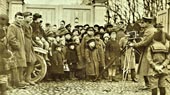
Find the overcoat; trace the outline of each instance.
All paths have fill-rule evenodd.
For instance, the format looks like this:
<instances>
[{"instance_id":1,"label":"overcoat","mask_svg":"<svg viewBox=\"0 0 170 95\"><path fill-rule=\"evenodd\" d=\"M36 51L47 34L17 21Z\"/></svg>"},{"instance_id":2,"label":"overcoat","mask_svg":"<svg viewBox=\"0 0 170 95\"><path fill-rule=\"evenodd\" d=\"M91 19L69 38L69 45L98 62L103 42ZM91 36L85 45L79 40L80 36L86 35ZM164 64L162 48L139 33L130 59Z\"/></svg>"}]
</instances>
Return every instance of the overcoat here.
<instances>
[{"instance_id":1,"label":"overcoat","mask_svg":"<svg viewBox=\"0 0 170 95\"><path fill-rule=\"evenodd\" d=\"M50 69L51 73L56 74L64 74L64 67L63 69L64 64L65 56L63 51L54 50L53 53L52 57L51 70Z\"/></svg>"},{"instance_id":2,"label":"overcoat","mask_svg":"<svg viewBox=\"0 0 170 95\"><path fill-rule=\"evenodd\" d=\"M85 53L86 67L86 74L92 76L98 76L99 74L99 56L97 48L92 49L88 48L85 49Z\"/></svg>"},{"instance_id":3,"label":"overcoat","mask_svg":"<svg viewBox=\"0 0 170 95\"><path fill-rule=\"evenodd\" d=\"M15 22L11 24L8 28L7 36L8 42L11 48L12 52L13 52L16 59L17 65L17 67L27 67L26 61L25 46L25 42L24 33L22 27L19 23Z\"/></svg>"},{"instance_id":4,"label":"overcoat","mask_svg":"<svg viewBox=\"0 0 170 95\"><path fill-rule=\"evenodd\" d=\"M143 76L147 76L148 75L149 65L147 58L147 50L151 43L152 43L153 37L155 32L157 32L157 29L155 28L151 25L149 26L148 26L144 32L142 40L134 45L137 49L138 47L142 48L141 54L139 62L138 73Z\"/></svg>"},{"instance_id":5,"label":"overcoat","mask_svg":"<svg viewBox=\"0 0 170 95\"><path fill-rule=\"evenodd\" d=\"M32 27L28 24L24 23L22 26L24 33L26 45L25 43L25 46L26 58L26 62L30 62L28 63L34 64L36 60L35 53L33 49L32 40Z\"/></svg>"}]
</instances>

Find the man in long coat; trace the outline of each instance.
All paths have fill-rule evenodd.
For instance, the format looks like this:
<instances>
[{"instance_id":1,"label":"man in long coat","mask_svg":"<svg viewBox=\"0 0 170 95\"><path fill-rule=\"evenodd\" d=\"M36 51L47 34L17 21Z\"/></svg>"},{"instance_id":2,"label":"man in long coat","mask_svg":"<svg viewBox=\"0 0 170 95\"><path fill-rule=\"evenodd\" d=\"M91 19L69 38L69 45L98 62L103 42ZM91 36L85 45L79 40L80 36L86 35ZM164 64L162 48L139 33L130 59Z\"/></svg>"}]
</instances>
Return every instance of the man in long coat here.
<instances>
[{"instance_id":1,"label":"man in long coat","mask_svg":"<svg viewBox=\"0 0 170 95\"><path fill-rule=\"evenodd\" d=\"M142 76L144 76L144 79L146 88L143 89L147 89L150 88L150 85L148 77L147 78L149 68L149 64L146 57L147 51L147 49L150 45L153 39L154 33L157 32L157 29L154 28L152 24L152 18L144 17L143 18L143 22L142 20L141 26L145 28L144 34L142 40L140 42L133 44L130 45L133 46L137 48L142 47L143 49L140 59L138 73Z\"/></svg>"},{"instance_id":2,"label":"man in long coat","mask_svg":"<svg viewBox=\"0 0 170 95\"><path fill-rule=\"evenodd\" d=\"M31 81L31 74L34 68L34 64L36 60L35 54L33 50L32 39L32 28L30 24L32 21L32 13L30 12L25 12L23 13L24 17L24 21L22 27L24 32L25 38L25 42L26 42L25 46L26 58L27 65L26 72L26 82L27 82L32 85L36 84L35 83Z\"/></svg>"},{"instance_id":3,"label":"man in long coat","mask_svg":"<svg viewBox=\"0 0 170 95\"><path fill-rule=\"evenodd\" d=\"M23 21L23 14L20 12L19 12L15 14L15 21L8 27L7 36L8 41L12 51L13 52L16 59L17 69L18 71L16 75L19 75L19 82L22 84L27 85L29 84L25 82L24 79L24 70L27 66L26 61L25 46L25 42L24 33L21 25Z\"/></svg>"}]
</instances>

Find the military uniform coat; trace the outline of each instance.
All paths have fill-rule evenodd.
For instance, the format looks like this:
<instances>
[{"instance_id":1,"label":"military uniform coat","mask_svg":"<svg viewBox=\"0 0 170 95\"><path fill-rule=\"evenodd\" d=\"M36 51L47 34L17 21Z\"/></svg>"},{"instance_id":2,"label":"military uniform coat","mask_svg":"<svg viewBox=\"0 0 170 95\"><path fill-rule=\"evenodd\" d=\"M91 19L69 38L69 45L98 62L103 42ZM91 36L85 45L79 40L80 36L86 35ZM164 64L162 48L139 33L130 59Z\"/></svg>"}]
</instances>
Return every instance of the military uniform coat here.
<instances>
[{"instance_id":1,"label":"military uniform coat","mask_svg":"<svg viewBox=\"0 0 170 95\"><path fill-rule=\"evenodd\" d=\"M12 51L13 52L17 62L17 67L27 67L26 61L25 46L25 42L24 33L21 25L16 22L13 23L8 27L7 38Z\"/></svg>"},{"instance_id":2,"label":"military uniform coat","mask_svg":"<svg viewBox=\"0 0 170 95\"><path fill-rule=\"evenodd\" d=\"M154 32L157 32L157 28L156 30L152 25L150 26L148 26L144 32L143 38L140 42L135 44L134 46L137 48L139 47L143 49L141 53L140 59L139 62L138 73L143 76L147 76L148 75L149 65L147 58L147 50L150 45L152 42L154 34Z\"/></svg>"}]
</instances>

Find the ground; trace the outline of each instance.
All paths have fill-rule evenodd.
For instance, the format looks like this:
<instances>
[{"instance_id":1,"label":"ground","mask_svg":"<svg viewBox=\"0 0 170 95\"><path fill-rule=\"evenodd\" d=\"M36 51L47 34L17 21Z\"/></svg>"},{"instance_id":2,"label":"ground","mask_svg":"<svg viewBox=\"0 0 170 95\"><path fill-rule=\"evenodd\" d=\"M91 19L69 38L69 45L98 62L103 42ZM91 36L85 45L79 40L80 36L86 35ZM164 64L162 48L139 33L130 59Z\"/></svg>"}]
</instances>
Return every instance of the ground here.
<instances>
[{"instance_id":1,"label":"ground","mask_svg":"<svg viewBox=\"0 0 170 95\"><path fill-rule=\"evenodd\" d=\"M30 86L25 89L15 89L11 90L9 95L150 95L151 93L150 91L142 90L138 90L143 86L143 82L135 83L128 81L125 83L121 81L119 82L108 82L105 80L98 82L76 81L71 81L53 82L42 82L38 84L35 86ZM168 91L170 90L168 87Z\"/></svg>"}]
</instances>

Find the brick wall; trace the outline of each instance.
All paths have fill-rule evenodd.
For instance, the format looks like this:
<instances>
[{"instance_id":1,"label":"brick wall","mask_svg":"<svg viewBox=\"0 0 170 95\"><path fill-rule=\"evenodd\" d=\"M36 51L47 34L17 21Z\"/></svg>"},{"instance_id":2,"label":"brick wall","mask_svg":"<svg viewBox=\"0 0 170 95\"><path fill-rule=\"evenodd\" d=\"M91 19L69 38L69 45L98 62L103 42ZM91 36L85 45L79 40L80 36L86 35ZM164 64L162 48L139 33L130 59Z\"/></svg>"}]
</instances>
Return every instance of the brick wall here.
<instances>
[{"instance_id":1,"label":"brick wall","mask_svg":"<svg viewBox=\"0 0 170 95\"><path fill-rule=\"evenodd\" d=\"M6 14L7 14L8 5L7 0L0 0L0 14L3 14L1 13Z\"/></svg>"}]
</instances>

